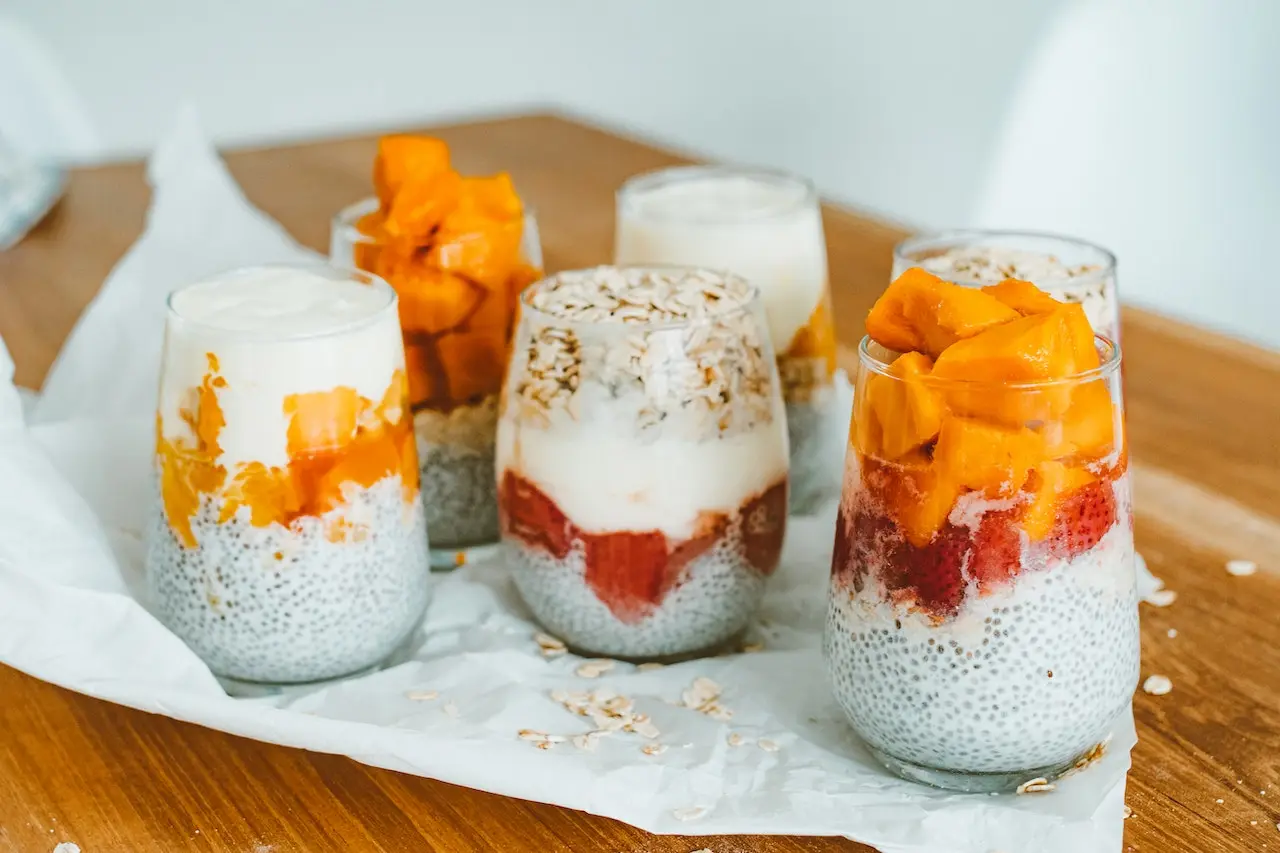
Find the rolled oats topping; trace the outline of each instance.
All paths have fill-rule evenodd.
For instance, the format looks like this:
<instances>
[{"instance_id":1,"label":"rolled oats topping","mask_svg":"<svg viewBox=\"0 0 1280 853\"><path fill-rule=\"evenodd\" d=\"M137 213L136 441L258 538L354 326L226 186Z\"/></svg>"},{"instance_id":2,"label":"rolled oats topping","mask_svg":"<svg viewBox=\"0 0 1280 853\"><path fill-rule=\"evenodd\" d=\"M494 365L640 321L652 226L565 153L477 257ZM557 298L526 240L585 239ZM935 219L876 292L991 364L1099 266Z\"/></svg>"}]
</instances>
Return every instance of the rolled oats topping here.
<instances>
[{"instance_id":1,"label":"rolled oats topping","mask_svg":"<svg viewBox=\"0 0 1280 853\"><path fill-rule=\"evenodd\" d=\"M773 420L774 369L762 315L754 306L758 295L742 278L698 269L602 267L565 273L532 286L526 304L544 317L533 316L532 331L521 344L513 368L513 398L520 420L546 427L558 412L577 420L584 396L592 400L625 400L636 405L636 426L641 431L688 416L697 437L741 430Z\"/></svg>"},{"instance_id":2,"label":"rolled oats topping","mask_svg":"<svg viewBox=\"0 0 1280 853\"><path fill-rule=\"evenodd\" d=\"M1067 265L1053 255L1039 252L988 246L963 246L920 260L921 267L944 278L965 283L996 284L1008 278L1030 281L1047 288L1068 284L1071 280L1095 276L1102 268L1094 264Z\"/></svg>"}]
</instances>

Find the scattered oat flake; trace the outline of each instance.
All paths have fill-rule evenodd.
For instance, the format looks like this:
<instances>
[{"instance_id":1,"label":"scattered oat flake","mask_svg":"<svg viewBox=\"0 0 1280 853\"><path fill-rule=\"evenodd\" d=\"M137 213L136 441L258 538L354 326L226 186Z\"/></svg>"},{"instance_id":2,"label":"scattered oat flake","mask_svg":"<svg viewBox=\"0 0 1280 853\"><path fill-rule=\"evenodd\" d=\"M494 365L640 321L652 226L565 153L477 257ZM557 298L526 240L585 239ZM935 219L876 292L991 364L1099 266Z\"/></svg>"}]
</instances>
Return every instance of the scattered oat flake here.
<instances>
[{"instance_id":1,"label":"scattered oat flake","mask_svg":"<svg viewBox=\"0 0 1280 853\"><path fill-rule=\"evenodd\" d=\"M547 658L556 657L564 654L568 651L565 643L557 638L541 632L534 634L534 639L540 649L542 655Z\"/></svg>"},{"instance_id":2,"label":"scattered oat flake","mask_svg":"<svg viewBox=\"0 0 1280 853\"><path fill-rule=\"evenodd\" d=\"M636 670L639 672L646 672L664 668L665 664L658 662L646 662L638 665Z\"/></svg>"},{"instance_id":3,"label":"scattered oat flake","mask_svg":"<svg viewBox=\"0 0 1280 853\"><path fill-rule=\"evenodd\" d=\"M691 853L714 853L708 848L702 848Z\"/></svg>"},{"instance_id":4,"label":"scattered oat flake","mask_svg":"<svg viewBox=\"0 0 1280 853\"><path fill-rule=\"evenodd\" d=\"M597 678L609 671L615 666L615 661L608 659L595 659L585 661L578 666L575 670L576 675L583 678Z\"/></svg>"},{"instance_id":5,"label":"scattered oat flake","mask_svg":"<svg viewBox=\"0 0 1280 853\"><path fill-rule=\"evenodd\" d=\"M442 711L447 715L454 718L459 717L459 710L456 704L451 700L445 702L442 707Z\"/></svg>"},{"instance_id":6,"label":"scattered oat flake","mask_svg":"<svg viewBox=\"0 0 1280 853\"><path fill-rule=\"evenodd\" d=\"M679 808L672 811L672 815L677 819L683 821L695 820L703 816L707 813L708 809L702 806L693 806L689 807Z\"/></svg>"},{"instance_id":7,"label":"scattered oat flake","mask_svg":"<svg viewBox=\"0 0 1280 853\"><path fill-rule=\"evenodd\" d=\"M594 751L598 743L599 739L609 734L609 731L599 730L595 730L574 736L572 741L574 746L579 749L586 751Z\"/></svg>"},{"instance_id":8,"label":"scattered oat flake","mask_svg":"<svg viewBox=\"0 0 1280 853\"><path fill-rule=\"evenodd\" d=\"M645 755L656 756L661 754L667 751L668 747L666 744L656 743L647 743L642 746L641 750Z\"/></svg>"},{"instance_id":9,"label":"scattered oat flake","mask_svg":"<svg viewBox=\"0 0 1280 853\"><path fill-rule=\"evenodd\" d=\"M754 653L762 651L766 648L763 642L753 642L742 645L742 652L747 653Z\"/></svg>"},{"instance_id":10,"label":"scattered oat flake","mask_svg":"<svg viewBox=\"0 0 1280 853\"><path fill-rule=\"evenodd\" d=\"M1227 572L1232 575L1239 577L1252 575L1256 573L1258 568L1256 562L1250 560L1240 559L1228 560L1225 567Z\"/></svg>"},{"instance_id":11,"label":"scattered oat flake","mask_svg":"<svg viewBox=\"0 0 1280 853\"><path fill-rule=\"evenodd\" d=\"M1165 676L1161 675L1150 675L1143 683L1143 691L1149 694L1158 696L1168 694L1173 688L1171 680Z\"/></svg>"},{"instance_id":12,"label":"scattered oat flake","mask_svg":"<svg viewBox=\"0 0 1280 853\"><path fill-rule=\"evenodd\" d=\"M1133 816L1133 812L1131 808L1128 804L1124 804L1123 809L1123 818L1127 820Z\"/></svg>"},{"instance_id":13,"label":"scattered oat flake","mask_svg":"<svg viewBox=\"0 0 1280 853\"><path fill-rule=\"evenodd\" d=\"M1168 628L1167 635L1170 639L1178 637L1178 632L1176 628Z\"/></svg>"},{"instance_id":14,"label":"scattered oat flake","mask_svg":"<svg viewBox=\"0 0 1280 853\"><path fill-rule=\"evenodd\" d=\"M415 701L431 701L437 699L439 695L438 691L432 690L417 690L410 691L405 694L408 699Z\"/></svg>"},{"instance_id":15,"label":"scattered oat flake","mask_svg":"<svg viewBox=\"0 0 1280 853\"><path fill-rule=\"evenodd\" d=\"M1214 801L1218 804L1223 804L1224 800L1220 798Z\"/></svg>"},{"instance_id":16,"label":"scattered oat flake","mask_svg":"<svg viewBox=\"0 0 1280 853\"><path fill-rule=\"evenodd\" d=\"M1016 793L1021 794L1051 792L1055 790L1056 786L1043 777L1040 777L1026 781L1017 787Z\"/></svg>"},{"instance_id":17,"label":"scattered oat flake","mask_svg":"<svg viewBox=\"0 0 1280 853\"><path fill-rule=\"evenodd\" d=\"M1094 746L1074 762L1071 768L1060 774L1059 778L1066 778L1086 769L1102 759L1106 753L1112 737L1108 736Z\"/></svg>"},{"instance_id":18,"label":"scattered oat flake","mask_svg":"<svg viewBox=\"0 0 1280 853\"><path fill-rule=\"evenodd\" d=\"M1151 592L1147 596L1145 600L1152 605L1159 607L1165 607L1170 605L1177 599L1177 593L1172 590L1163 588Z\"/></svg>"},{"instance_id":19,"label":"scattered oat flake","mask_svg":"<svg viewBox=\"0 0 1280 853\"><path fill-rule=\"evenodd\" d=\"M759 739L757 742L757 746L762 750L766 752L778 752L781 746L776 742L770 739Z\"/></svg>"},{"instance_id":20,"label":"scattered oat flake","mask_svg":"<svg viewBox=\"0 0 1280 853\"><path fill-rule=\"evenodd\" d=\"M726 739L729 746L734 747L738 747L746 743L744 738L739 732L731 732Z\"/></svg>"},{"instance_id":21,"label":"scattered oat flake","mask_svg":"<svg viewBox=\"0 0 1280 853\"><path fill-rule=\"evenodd\" d=\"M81 853L81 848L76 844L69 842L61 842L53 849L53 853Z\"/></svg>"}]
</instances>

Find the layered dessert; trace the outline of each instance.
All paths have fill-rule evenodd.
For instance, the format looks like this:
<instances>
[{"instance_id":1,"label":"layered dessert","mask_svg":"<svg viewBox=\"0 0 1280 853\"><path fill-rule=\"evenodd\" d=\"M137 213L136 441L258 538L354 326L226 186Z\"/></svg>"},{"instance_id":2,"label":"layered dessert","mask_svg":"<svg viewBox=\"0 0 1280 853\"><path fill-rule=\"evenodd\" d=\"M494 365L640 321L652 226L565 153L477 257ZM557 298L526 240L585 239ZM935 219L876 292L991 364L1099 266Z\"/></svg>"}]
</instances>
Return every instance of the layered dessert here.
<instances>
[{"instance_id":1,"label":"layered dessert","mask_svg":"<svg viewBox=\"0 0 1280 853\"><path fill-rule=\"evenodd\" d=\"M790 444L791 508L802 513L812 510L826 498L834 498L838 486L828 454L832 429L844 430L843 417L834 413L833 385L836 357L836 342L830 302L825 241L819 204L812 185L798 178L773 172L726 167L685 167L654 172L628 181L619 192L615 260L622 264L682 264L727 270L744 277L761 292L782 384Z\"/></svg>"},{"instance_id":2,"label":"layered dessert","mask_svg":"<svg viewBox=\"0 0 1280 853\"><path fill-rule=\"evenodd\" d=\"M710 651L740 633L760 603L766 579L777 567L785 528L787 497L787 441L776 372L757 293L740 278L693 268L602 268L559 274L526 290L498 428L498 479L503 538L517 588L542 626L578 651L623 658L664 658Z\"/></svg>"},{"instance_id":3,"label":"layered dessert","mask_svg":"<svg viewBox=\"0 0 1280 853\"><path fill-rule=\"evenodd\" d=\"M951 282L973 287L993 286L1007 279L1030 281L1060 302L1081 304L1095 332L1115 341L1119 340L1120 308L1117 294L1114 256L1105 250L1079 239L1034 233L990 231L960 231L912 238L899 245L895 254L895 276L914 265Z\"/></svg>"},{"instance_id":4,"label":"layered dessert","mask_svg":"<svg viewBox=\"0 0 1280 853\"><path fill-rule=\"evenodd\" d=\"M380 280L321 267L265 267L241 270L179 290L171 296L156 424L157 491L147 542L147 579L154 612L222 678L243 682L298 683L345 675L382 662L414 630L427 605L429 573L425 527L394 292Z\"/></svg>"},{"instance_id":5,"label":"layered dessert","mask_svg":"<svg viewBox=\"0 0 1280 853\"><path fill-rule=\"evenodd\" d=\"M448 147L441 139L395 134L381 138L373 174L376 197L348 208L335 220L331 251L334 262L373 272L390 282L399 295L411 404L433 562L440 569L464 563L469 549L497 541L498 529L493 471L498 395L507 361L516 307L521 289L539 277L540 251L534 222L505 173L483 177L464 177L451 167Z\"/></svg>"},{"instance_id":6,"label":"layered dessert","mask_svg":"<svg viewBox=\"0 0 1280 853\"><path fill-rule=\"evenodd\" d=\"M915 267L895 280L868 315L833 561L824 649L835 694L856 730L886 766L910 778L967 791L1009 791L1036 777L1052 777L1105 739L1129 701L1138 677L1138 632L1129 483L1118 380L1119 353L1114 344L1095 335L1080 304L1062 304L1027 281L1009 280L979 289L957 286Z\"/></svg>"}]
</instances>

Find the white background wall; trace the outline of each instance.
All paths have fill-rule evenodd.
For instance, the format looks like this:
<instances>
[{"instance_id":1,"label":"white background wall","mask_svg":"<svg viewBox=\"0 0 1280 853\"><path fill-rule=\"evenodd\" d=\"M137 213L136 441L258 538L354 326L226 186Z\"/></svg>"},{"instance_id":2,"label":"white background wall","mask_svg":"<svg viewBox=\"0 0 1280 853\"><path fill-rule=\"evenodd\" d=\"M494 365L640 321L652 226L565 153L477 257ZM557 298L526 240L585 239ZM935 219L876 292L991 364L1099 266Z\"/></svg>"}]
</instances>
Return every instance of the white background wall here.
<instances>
[{"instance_id":1,"label":"white background wall","mask_svg":"<svg viewBox=\"0 0 1280 853\"><path fill-rule=\"evenodd\" d=\"M806 173L832 198L920 227L960 226L973 220L1001 164L993 162L1012 121L1009 112L1049 36L1079 7L1104 4L1164 20L1194 8L1213 9L1212 0L592 0L222 0L9 0L0 8L43 40L81 97L98 134L100 158L144 153L181 100L193 100L219 144L234 145L420 124L436 118L554 103L703 156L773 165ZM1258 318L1258 299L1245 312L1215 305L1222 288L1198 270L1182 283L1147 275L1115 244L1122 257L1121 287L1128 298L1280 345L1280 334ZM1257 14L1280 41L1280 4L1265 0L1229 0L1225 5ZM1125 236L1086 224L1074 228L1100 241ZM1052 209L1028 216L1041 226L1053 224ZM1266 85L1280 104L1280 79ZM981 210L982 219L999 218L1000 211Z\"/></svg>"}]
</instances>

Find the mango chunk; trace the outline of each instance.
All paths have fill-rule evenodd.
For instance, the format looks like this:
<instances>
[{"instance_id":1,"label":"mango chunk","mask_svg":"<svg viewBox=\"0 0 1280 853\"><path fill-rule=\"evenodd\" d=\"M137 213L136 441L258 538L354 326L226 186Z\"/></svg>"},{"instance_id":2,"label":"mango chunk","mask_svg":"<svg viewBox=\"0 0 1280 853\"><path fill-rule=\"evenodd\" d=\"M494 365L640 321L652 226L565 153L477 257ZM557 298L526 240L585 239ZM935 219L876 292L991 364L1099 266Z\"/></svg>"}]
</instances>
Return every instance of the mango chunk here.
<instances>
[{"instance_id":1,"label":"mango chunk","mask_svg":"<svg viewBox=\"0 0 1280 853\"><path fill-rule=\"evenodd\" d=\"M458 208L463 211L473 211L488 219L505 220L517 219L523 217L523 205L508 174L504 172L490 176L466 177L461 180Z\"/></svg>"},{"instance_id":2,"label":"mango chunk","mask_svg":"<svg viewBox=\"0 0 1280 853\"><path fill-rule=\"evenodd\" d=\"M1117 449L1116 412L1105 380L1098 379L1076 386L1071 392L1070 404L1060 419L1047 423L1043 431L1047 442L1046 453L1049 458L1060 459L1070 457L1084 460L1101 459Z\"/></svg>"},{"instance_id":3,"label":"mango chunk","mask_svg":"<svg viewBox=\"0 0 1280 853\"><path fill-rule=\"evenodd\" d=\"M917 452L907 459L906 474L903 481L906 487L900 490L895 508L897 521L908 541L917 547L923 547L929 543L945 523L961 491L960 486L936 465Z\"/></svg>"},{"instance_id":4,"label":"mango chunk","mask_svg":"<svg viewBox=\"0 0 1280 853\"><path fill-rule=\"evenodd\" d=\"M1079 373L1097 368L1101 365L1095 342L1094 332L1082 306L1078 304L1063 305L1060 310L1071 336L1074 362L1074 372Z\"/></svg>"},{"instance_id":5,"label":"mango chunk","mask_svg":"<svg viewBox=\"0 0 1280 853\"><path fill-rule=\"evenodd\" d=\"M1009 278L997 284L981 288L982 292L990 295L1023 316L1038 314L1049 313L1059 308L1064 304L1053 298L1030 282L1022 280Z\"/></svg>"},{"instance_id":6,"label":"mango chunk","mask_svg":"<svg viewBox=\"0 0 1280 853\"><path fill-rule=\"evenodd\" d=\"M880 436L879 451L886 460L896 459L932 440L937 436L943 418L943 405L941 397L926 381L933 364L928 356L918 352L908 352L896 359L888 368L889 376L869 373L865 391L870 410L879 426Z\"/></svg>"},{"instance_id":7,"label":"mango chunk","mask_svg":"<svg viewBox=\"0 0 1280 853\"><path fill-rule=\"evenodd\" d=\"M911 268L895 279L877 301L866 319L867 334L880 345L899 352L923 352L934 358L957 341L969 338L991 327L1017 319L1018 313L992 296L977 290L949 283L919 268Z\"/></svg>"},{"instance_id":8,"label":"mango chunk","mask_svg":"<svg viewBox=\"0 0 1280 853\"><path fill-rule=\"evenodd\" d=\"M1029 539L1034 542L1043 540L1053 529L1056 517L1058 500L1062 496L1088 485L1098 478L1083 468L1065 465L1056 461L1048 460L1041 463L1037 468L1031 503L1024 508L1020 522Z\"/></svg>"},{"instance_id":9,"label":"mango chunk","mask_svg":"<svg viewBox=\"0 0 1280 853\"><path fill-rule=\"evenodd\" d=\"M340 385L332 390L287 395L283 402L283 412L288 419L287 436L287 450L291 457L344 447L354 439L361 402L356 389Z\"/></svg>"},{"instance_id":10,"label":"mango chunk","mask_svg":"<svg viewBox=\"0 0 1280 853\"><path fill-rule=\"evenodd\" d=\"M400 296L399 309L401 324L406 331L436 334L458 328L477 310L480 304L489 294L479 286L450 273L420 264L412 272L402 271L396 278L396 289Z\"/></svg>"},{"instance_id":11,"label":"mango chunk","mask_svg":"<svg viewBox=\"0 0 1280 853\"><path fill-rule=\"evenodd\" d=\"M1034 469L1044 458L1044 440L1038 433L1024 427L1010 428L978 419L950 416L943 420L933 455L934 464L943 476L964 488L983 491L988 497L1008 497L1021 490Z\"/></svg>"},{"instance_id":12,"label":"mango chunk","mask_svg":"<svg viewBox=\"0 0 1280 853\"><path fill-rule=\"evenodd\" d=\"M404 184L391 203L382 225L386 234L394 239L426 240L456 206L461 196L463 179L450 168L418 180L412 180Z\"/></svg>"},{"instance_id":13,"label":"mango chunk","mask_svg":"<svg viewBox=\"0 0 1280 853\"><path fill-rule=\"evenodd\" d=\"M827 377L834 375L836 366L837 344L833 320L831 316L829 293L824 292L806 324L795 333L782 357L800 359L821 359L824 363Z\"/></svg>"},{"instance_id":14,"label":"mango chunk","mask_svg":"<svg viewBox=\"0 0 1280 853\"><path fill-rule=\"evenodd\" d=\"M442 140L429 137L404 134L381 136L374 165L373 180L376 193L384 209L390 206L394 198L407 183L416 180L422 180L450 168L449 146Z\"/></svg>"},{"instance_id":15,"label":"mango chunk","mask_svg":"<svg viewBox=\"0 0 1280 853\"><path fill-rule=\"evenodd\" d=\"M448 379L450 401L458 403L499 392L508 356L505 330L495 329L445 335L438 340L439 355Z\"/></svg>"},{"instance_id":16,"label":"mango chunk","mask_svg":"<svg viewBox=\"0 0 1280 853\"><path fill-rule=\"evenodd\" d=\"M458 208L448 214L442 222L437 242L431 247L426 256L427 263L449 272L466 277L491 290L499 290L505 288L510 277L519 265L519 250L522 237L523 223L522 219L496 220L480 214L474 210Z\"/></svg>"}]
</instances>

